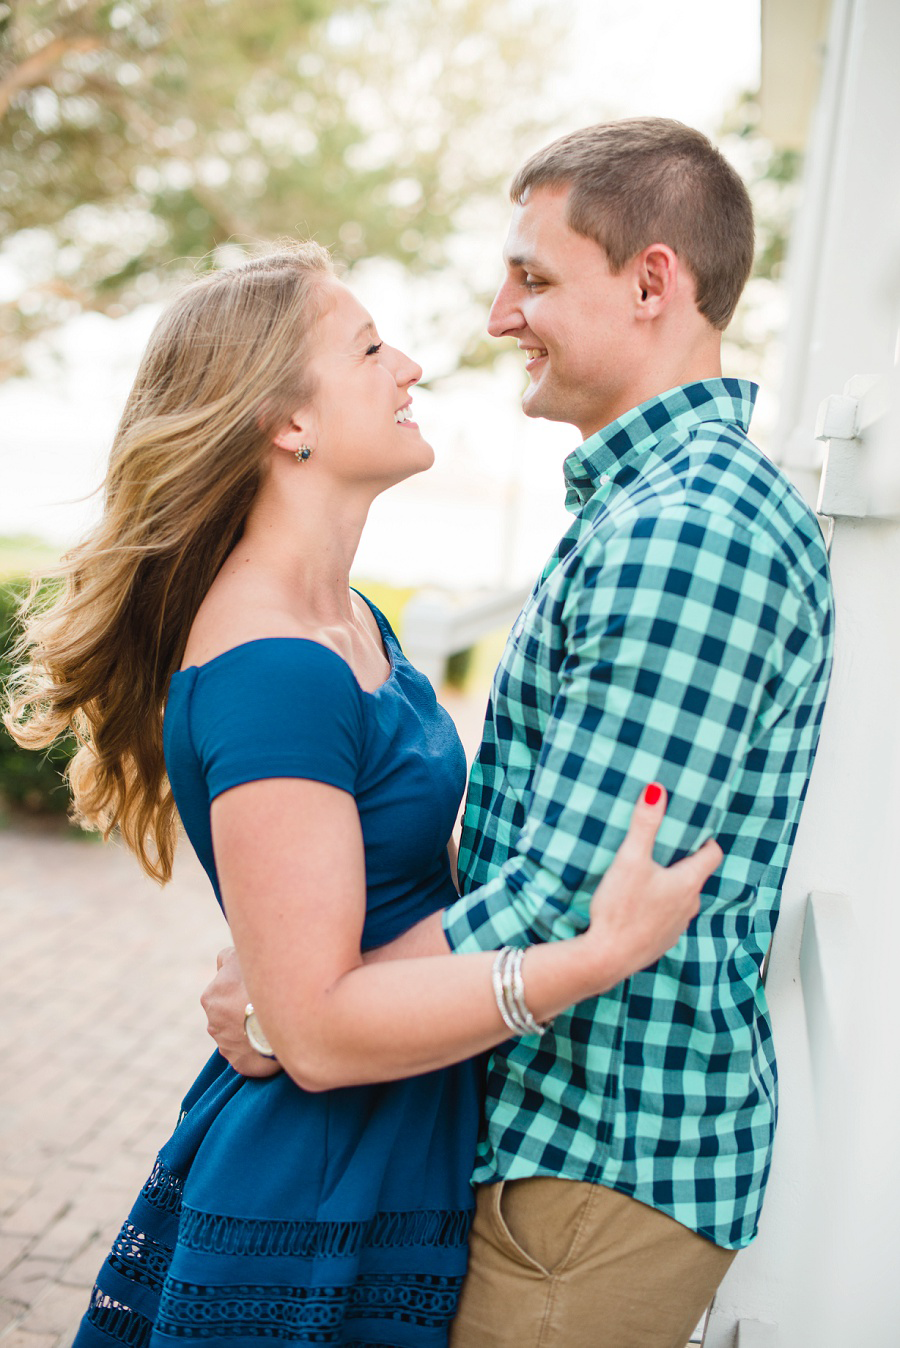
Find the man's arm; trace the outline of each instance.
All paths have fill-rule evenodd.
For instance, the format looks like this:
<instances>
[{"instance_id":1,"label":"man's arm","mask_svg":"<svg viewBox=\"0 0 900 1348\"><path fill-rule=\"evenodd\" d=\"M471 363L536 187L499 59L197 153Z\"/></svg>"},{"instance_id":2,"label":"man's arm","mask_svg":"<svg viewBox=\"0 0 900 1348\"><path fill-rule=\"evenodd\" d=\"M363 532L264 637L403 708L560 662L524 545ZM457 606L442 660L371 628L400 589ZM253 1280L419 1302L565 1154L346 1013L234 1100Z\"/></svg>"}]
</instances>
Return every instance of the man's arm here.
<instances>
[{"instance_id":1,"label":"man's arm","mask_svg":"<svg viewBox=\"0 0 900 1348\"><path fill-rule=\"evenodd\" d=\"M590 892L610 863L626 831L629 809L647 781L661 781L671 800L654 855L664 864L693 850L716 833L754 736L784 709L771 699L789 665L810 659L809 621L779 559L736 522L681 506L620 528L581 562L582 572L572 580L561 618L568 643L559 688L526 804L527 818L512 855L492 880L447 908L442 921L450 946L459 952L562 938L584 929ZM728 873L728 856L709 893L718 894Z\"/></svg>"}]
</instances>

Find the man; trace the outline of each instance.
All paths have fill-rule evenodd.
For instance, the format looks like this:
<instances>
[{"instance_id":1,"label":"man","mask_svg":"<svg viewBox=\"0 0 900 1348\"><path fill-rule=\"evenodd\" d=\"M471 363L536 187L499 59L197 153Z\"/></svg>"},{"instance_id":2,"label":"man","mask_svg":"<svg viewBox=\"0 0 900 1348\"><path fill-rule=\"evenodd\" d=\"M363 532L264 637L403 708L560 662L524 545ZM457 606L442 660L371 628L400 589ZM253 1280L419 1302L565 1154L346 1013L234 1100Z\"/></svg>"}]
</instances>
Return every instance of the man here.
<instances>
[{"instance_id":1,"label":"man","mask_svg":"<svg viewBox=\"0 0 900 1348\"><path fill-rule=\"evenodd\" d=\"M474 1176L479 1191L469 1270L453 1338L454 1348L540 1344L571 1348L682 1348L737 1250L754 1239L768 1171L776 1112L776 1072L761 975L816 746L830 667L833 615L825 549L813 514L746 436L756 389L721 375L720 340L749 274L753 251L752 211L741 180L704 136L667 119L637 119L576 131L532 157L512 182L513 218L505 250L506 276L491 309L489 332L515 339L526 356L525 414L574 423L585 442L565 461L567 503L574 517L511 632L493 684L482 744L471 773L459 861L461 899L383 952L390 956L477 950L564 938L586 925L589 894L624 836L631 806L645 781L663 782L671 796L656 858L669 862L714 835L726 854L690 930L667 956L609 993L558 1018L550 1034L511 1039L490 1056L485 1121ZM228 983L211 999L210 1018L221 1024Z\"/></svg>"}]
</instances>

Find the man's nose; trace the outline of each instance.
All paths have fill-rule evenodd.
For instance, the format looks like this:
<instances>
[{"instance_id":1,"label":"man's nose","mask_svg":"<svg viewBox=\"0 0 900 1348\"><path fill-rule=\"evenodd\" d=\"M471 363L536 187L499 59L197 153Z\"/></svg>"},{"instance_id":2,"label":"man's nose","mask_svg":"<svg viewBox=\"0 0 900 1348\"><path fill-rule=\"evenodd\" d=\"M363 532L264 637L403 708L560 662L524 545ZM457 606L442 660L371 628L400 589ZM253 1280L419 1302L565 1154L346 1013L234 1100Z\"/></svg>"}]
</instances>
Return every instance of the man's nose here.
<instances>
[{"instance_id":1,"label":"man's nose","mask_svg":"<svg viewBox=\"0 0 900 1348\"><path fill-rule=\"evenodd\" d=\"M510 282L506 281L501 286L496 295L490 310L487 326L487 331L491 336L500 337L513 333L523 327L523 318L513 300Z\"/></svg>"}]
</instances>

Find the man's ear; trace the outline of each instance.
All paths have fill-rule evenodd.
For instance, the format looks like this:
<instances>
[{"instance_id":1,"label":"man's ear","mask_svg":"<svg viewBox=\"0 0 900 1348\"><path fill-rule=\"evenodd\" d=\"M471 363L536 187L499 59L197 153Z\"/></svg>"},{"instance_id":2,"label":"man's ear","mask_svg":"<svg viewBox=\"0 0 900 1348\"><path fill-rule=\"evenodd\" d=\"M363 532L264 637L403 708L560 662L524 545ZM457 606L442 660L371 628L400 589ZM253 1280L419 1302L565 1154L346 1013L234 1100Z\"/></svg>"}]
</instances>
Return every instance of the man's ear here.
<instances>
[{"instance_id":1,"label":"man's ear","mask_svg":"<svg viewBox=\"0 0 900 1348\"><path fill-rule=\"evenodd\" d=\"M641 320L657 318L671 301L675 294L681 269L678 257L672 248L665 244L655 243L645 248L634 260L636 304L636 317Z\"/></svg>"}]
</instances>

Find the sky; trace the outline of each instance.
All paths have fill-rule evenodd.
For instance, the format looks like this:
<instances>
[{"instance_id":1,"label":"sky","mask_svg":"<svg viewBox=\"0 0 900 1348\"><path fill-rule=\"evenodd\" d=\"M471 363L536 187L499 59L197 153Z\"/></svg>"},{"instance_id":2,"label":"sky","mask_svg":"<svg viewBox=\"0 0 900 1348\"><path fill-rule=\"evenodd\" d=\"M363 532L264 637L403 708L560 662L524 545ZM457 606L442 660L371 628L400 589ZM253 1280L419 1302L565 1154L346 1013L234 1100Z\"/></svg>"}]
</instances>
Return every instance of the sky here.
<instances>
[{"instance_id":1,"label":"sky","mask_svg":"<svg viewBox=\"0 0 900 1348\"><path fill-rule=\"evenodd\" d=\"M524 375L513 357L500 361L494 377L463 376L437 392L417 395L417 416L436 449L436 466L429 474L393 490L375 504L358 557L358 573L398 584L429 584L466 590L524 581L538 569L565 523L560 464L580 438L571 427L526 421L518 406ZM759 0L684 0L676 7L658 0L548 0L544 8L563 21L570 35L558 92L569 127L628 115L665 115L691 123L713 135L740 92L757 87L759 75ZM63 546L76 540L97 515L97 488L116 421L157 310L149 306L117 321L89 314L70 323L35 362L35 377L0 387L0 470L5 487L0 500L0 534L35 534ZM392 344L405 347L414 330L403 316L416 310L416 286L397 285L396 273L372 268L360 274L355 287ZM440 351L410 351L423 365L444 363ZM504 212L498 217L495 259L499 282Z\"/></svg>"},{"instance_id":2,"label":"sky","mask_svg":"<svg viewBox=\"0 0 900 1348\"><path fill-rule=\"evenodd\" d=\"M677 5L661 0L548 0L550 13L569 10L572 15L571 65L567 85L577 84L580 123L598 119L610 105L621 115L654 115L674 117L714 134L725 110L742 91L758 87L760 54L760 0L684 0Z\"/></svg>"}]
</instances>

